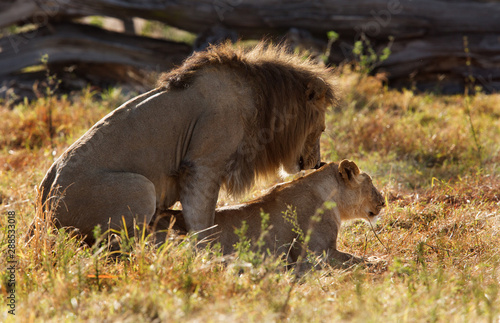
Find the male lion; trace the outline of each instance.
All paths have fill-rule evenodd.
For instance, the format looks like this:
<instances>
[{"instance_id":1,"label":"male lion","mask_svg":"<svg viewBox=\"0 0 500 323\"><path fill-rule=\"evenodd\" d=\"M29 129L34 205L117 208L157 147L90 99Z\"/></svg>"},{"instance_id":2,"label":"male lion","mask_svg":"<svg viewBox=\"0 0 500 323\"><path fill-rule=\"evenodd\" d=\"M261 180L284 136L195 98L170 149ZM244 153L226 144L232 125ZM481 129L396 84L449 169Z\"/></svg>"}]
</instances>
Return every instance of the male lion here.
<instances>
[{"instance_id":1,"label":"male lion","mask_svg":"<svg viewBox=\"0 0 500 323\"><path fill-rule=\"evenodd\" d=\"M333 163L327 164L315 171L303 177L288 183L276 185L265 195L250 202L238 205L218 208L215 213L215 220L218 232L213 237L215 241L220 243L224 253L228 254L234 251L233 247L239 239L235 232L235 228L240 228L245 220L248 226L247 236L255 243L261 235L261 212L269 213L269 230L264 239L265 247L278 254L287 253L290 261L295 262L301 253L301 248L291 246L298 237L297 231L291 223L283 218L289 207L295 208L297 217L297 224L304 236L311 227L312 233L308 246L309 250L319 255L326 253L328 262L343 263L347 261L360 262L360 258L351 255L337 250L336 242L339 229L342 221L360 218L374 223L385 204L384 199L378 190L374 186L369 175L360 171L358 167L353 161L343 160L339 164ZM157 221L156 230L168 229L169 217L164 215L174 215L176 220L173 228L182 232L186 231L181 211L169 210ZM319 216L319 222L310 220L315 215ZM334 205L327 204L334 201Z\"/></svg>"},{"instance_id":2,"label":"male lion","mask_svg":"<svg viewBox=\"0 0 500 323\"><path fill-rule=\"evenodd\" d=\"M248 52L226 43L192 55L180 66L162 77L158 88L130 100L100 120L57 159L48 171L39 188L45 211L50 211L59 227L74 227L92 243L92 229L99 224L104 229L121 229L124 222L129 233L133 232L133 223L149 223L156 212L167 209L177 201L182 203L187 230L203 230L214 224L214 211L220 187L225 187L229 193L240 193L251 187L256 177L269 175L281 167L288 173L315 167L320 163L319 138L325 127L325 109L336 101L329 70L289 53L275 46L260 44Z\"/></svg>"}]
</instances>

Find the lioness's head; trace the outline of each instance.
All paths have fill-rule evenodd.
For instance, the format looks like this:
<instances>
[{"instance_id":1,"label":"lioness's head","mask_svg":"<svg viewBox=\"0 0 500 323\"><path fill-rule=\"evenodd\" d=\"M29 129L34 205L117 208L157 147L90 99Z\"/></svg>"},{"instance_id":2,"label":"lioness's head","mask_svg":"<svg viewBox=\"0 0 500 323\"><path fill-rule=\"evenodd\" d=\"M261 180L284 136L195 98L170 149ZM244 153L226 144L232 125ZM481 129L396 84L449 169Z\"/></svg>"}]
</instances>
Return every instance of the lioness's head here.
<instances>
[{"instance_id":1,"label":"lioness's head","mask_svg":"<svg viewBox=\"0 0 500 323\"><path fill-rule=\"evenodd\" d=\"M374 225L382 208L385 207L385 201L382 195L374 186L372 182L372 178L367 174L360 171L357 165L353 161L343 160L338 164L338 172L336 177L339 183L339 193L335 200L337 204L340 214L342 220L346 220L359 218L370 222Z\"/></svg>"}]
</instances>

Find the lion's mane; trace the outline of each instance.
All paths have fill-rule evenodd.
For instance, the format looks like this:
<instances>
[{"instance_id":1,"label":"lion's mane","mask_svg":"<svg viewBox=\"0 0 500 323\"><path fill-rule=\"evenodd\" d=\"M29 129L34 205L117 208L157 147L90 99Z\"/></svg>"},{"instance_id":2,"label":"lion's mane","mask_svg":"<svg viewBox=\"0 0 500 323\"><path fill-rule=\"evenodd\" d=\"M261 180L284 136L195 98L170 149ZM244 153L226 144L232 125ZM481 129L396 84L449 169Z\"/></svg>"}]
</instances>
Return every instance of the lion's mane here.
<instances>
[{"instance_id":1,"label":"lion's mane","mask_svg":"<svg viewBox=\"0 0 500 323\"><path fill-rule=\"evenodd\" d=\"M245 50L241 47L227 43L209 47L206 51L196 52L185 60L182 65L163 75L159 80L158 86L174 90L181 90L191 86L204 69L212 68L231 72L244 79L251 87L255 106L258 112L252 120L246 120L245 126L246 138L244 143L233 157L227 170L226 189L229 193L238 194L243 192L252 185L257 174L265 176L270 175L280 166L280 162L296 158L300 145L296 144L306 140L307 129L324 126L323 118L326 107L336 104L337 100L336 91L332 81L332 69L319 65L309 58L303 58L289 52L285 46L268 45L262 42L249 51Z\"/></svg>"}]
</instances>

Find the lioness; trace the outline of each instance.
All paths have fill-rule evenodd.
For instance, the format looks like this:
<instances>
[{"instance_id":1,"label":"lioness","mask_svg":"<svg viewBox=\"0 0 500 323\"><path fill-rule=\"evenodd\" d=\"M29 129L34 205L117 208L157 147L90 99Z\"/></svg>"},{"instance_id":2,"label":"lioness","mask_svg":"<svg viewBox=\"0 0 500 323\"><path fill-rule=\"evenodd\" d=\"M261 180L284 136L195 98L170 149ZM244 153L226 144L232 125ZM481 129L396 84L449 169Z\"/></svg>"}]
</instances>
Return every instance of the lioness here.
<instances>
[{"instance_id":1,"label":"lioness","mask_svg":"<svg viewBox=\"0 0 500 323\"><path fill-rule=\"evenodd\" d=\"M299 179L283 184L276 185L265 195L253 201L239 205L224 207L216 209L215 222L218 226L218 232L214 237L215 241L220 243L225 254L232 253L234 244L240 240L235 232L235 228L240 228L244 220L248 225L247 236L255 242L261 236L261 212L270 213L270 228L265 239L265 247L275 252L288 254L290 261L295 262L301 253L301 248L289 248L298 236L291 223L285 220L283 214L291 206L296 209L298 225L305 235L311 225L313 231L308 245L308 249L320 256L325 251L328 261L343 263L347 261L359 262L361 259L337 250L336 241L341 221L359 218L374 223L385 204L384 199L379 191L375 188L369 175L360 171L358 167L353 161L343 160L339 164L333 163L327 164L315 171ZM173 228L182 232L186 230L184 225L181 211L169 210L164 215L172 214L177 218ZM169 217L165 216L157 221L157 230L168 228ZM320 216L319 222L310 221L315 214ZM328 206L326 202L334 202L334 207Z\"/></svg>"},{"instance_id":2,"label":"lioness","mask_svg":"<svg viewBox=\"0 0 500 323\"><path fill-rule=\"evenodd\" d=\"M277 47L261 44L248 53L227 43L192 54L181 66L164 75L158 88L130 100L106 116L66 150L49 169L39 188L44 209L51 212L58 227L74 227L92 243L92 229L99 224L104 229L120 229L124 219L129 233L133 231L133 222L149 224L155 212L167 209L177 201L181 201L188 230L202 230L214 224L214 211L220 187L224 187L231 193L240 193L251 187L256 177L275 173L281 166L287 173L295 173L300 170L317 167L320 161L319 138L325 127L325 110L335 102L335 94L330 80L330 71Z\"/></svg>"}]
</instances>

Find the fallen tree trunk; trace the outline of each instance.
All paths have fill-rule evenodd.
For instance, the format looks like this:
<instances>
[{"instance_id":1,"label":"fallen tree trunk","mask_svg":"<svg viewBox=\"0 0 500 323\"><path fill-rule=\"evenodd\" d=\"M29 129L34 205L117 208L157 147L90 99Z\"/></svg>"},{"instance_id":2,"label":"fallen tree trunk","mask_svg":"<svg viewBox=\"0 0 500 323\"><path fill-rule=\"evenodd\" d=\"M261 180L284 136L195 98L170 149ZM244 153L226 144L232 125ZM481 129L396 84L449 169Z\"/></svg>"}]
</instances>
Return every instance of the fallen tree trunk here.
<instances>
[{"instance_id":1,"label":"fallen tree trunk","mask_svg":"<svg viewBox=\"0 0 500 323\"><path fill-rule=\"evenodd\" d=\"M42 65L41 59L45 56L46 60L43 64L61 82L57 88L63 92L81 89L89 83L95 86L107 87L117 85L136 91L145 91L151 88L156 82L151 76L151 72L163 72L181 63L183 59L189 55L192 50L190 46L186 44L107 31L96 27L70 23L59 23L48 25L32 31L0 39L0 96L8 100L14 96L13 102L17 102L23 97L33 98L36 94L37 83L46 81L46 72L32 66Z\"/></svg>"},{"instance_id":2,"label":"fallen tree trunk","mask_svg":"<svg viewBox=\"0 0 500 323\"><path fill-rule=\"evenodd\" d=\"M471 1L454 2L438 0L411 1L407 0L331 0L327 1L233 0L156 1L150 0L90 0L86 1L68 0L14 0L0 3L0 27L25 22L46 23L51 20L93 15L105 15L120 18L140 17L151 20L157 20L176 27L196 33L201 32L214 25L221 24L238 32L241 36L253 38L272 33L282 33L293 27L307 30L313 33L323 35L332 30L344 35L356 35L362 32L372 38L387 39L388 35L397 38L418 37L440 33L486 33L500 31L500 4L493 2Z\"/></svg>"},{"instance_id":3,"label":"fallen tree trunk","mask_svg":"<svg viewBox=\"0 0 500 323\"><path fill-rule=\"evenodd\" d=\"M329 59L332 64L354 59L351 46L364 35L370 40L372 46L379 51L388 44L390 36L394 38L389 59L373 66L375 72L385 72L391 85L402 87L417 87L424 90L440 85L444 92L463 91L466 80L472 79L489 91L500 90L500 4L493 2L468 1L454 2L435 0L424 0L416 2L404 0L362 0L354 2L347 0L312 1L244 0L195 0L187 2L176 1L102 0L77 1L73 0L14 0L9 2L0 2L0 25L21 24L35 21L41 27L31 32L7 36L0 40L0 75L5 75L34 64L44 52L52 63L81 62L92 64L113 64L118 72L118 65L143 69L164 71L182 60L191 50L187 45L109 32L94 27L56 24L52 22L88 15L105 15L121 18L139 17L161 21L169 25L200 34L218 26L229 33L234 32L241 38L261 38L265 36L283 35L291 29L308 31L321 52L325 49L327 31L336 31L340 38L333 44Z\"/></svg>"},{"instance_id":4,"label":"fallen tree trunk","mask_svg":"<svg viewBox=\"0 0 500 323\"><path fill-rule=\"evenodd\" d=\"M81 89L89 84L103 88L119 85L126 91L143 92L153 87L156 82L153 72L163 72L179 64L192 51L191 45L106 31L92 26L69 23L57 23L47 25L31 31L0 39L0 97L13 104L20 101L25 97L31 99L41 94L48 83L46 67L57 79L57 91L64 93ZM45 55L46 59L43 63L42 70L33 66L42 65L41 58Z\"/></svg>"},{"instance_id":5,"label":"fallen tree trunk","mask_svg":"<svg viewBox=\"0 0 500 323\"><path fill-rule=\"evenodd\" d=\"M191 46L186 44L107 31L96 27L71 23L62 23L45 26L35 30L0 39L0 70L3 75L15 72L32 65L39 65L42 55L48 55L48 64L60 64L66 62L106 63L132 66L146 70L159 71L164 71L181 62L191 51Z\"/></svg>"}]
</instances>

